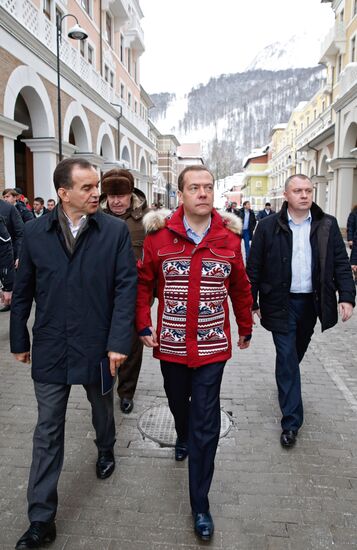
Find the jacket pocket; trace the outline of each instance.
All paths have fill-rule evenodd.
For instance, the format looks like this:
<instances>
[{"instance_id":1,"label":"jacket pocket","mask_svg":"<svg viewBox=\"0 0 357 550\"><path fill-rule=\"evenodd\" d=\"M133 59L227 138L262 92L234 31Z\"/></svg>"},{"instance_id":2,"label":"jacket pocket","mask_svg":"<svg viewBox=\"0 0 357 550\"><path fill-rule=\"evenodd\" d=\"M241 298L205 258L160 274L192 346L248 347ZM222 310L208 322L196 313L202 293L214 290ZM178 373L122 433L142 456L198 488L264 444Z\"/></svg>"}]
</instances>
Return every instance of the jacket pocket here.
<instances>
[{"instance_id":1,"label":"jacket pocket","mask_svg":"<svg viewBox=\"0 0 357 550\"><path fill-rule=\"evenodd\" d=\"M174 254L179 254L183 253L185 249L185 245L181 243L177 243L179 244L171 244L163 247L158 250L158 256L162 257L164 256L168 256Z\"/></svg>"},{"instance_id":2,"label":"jacket pocket","mask_svg":"<svg viewBox=\"0 0 357 550\"><path fill-rule=\"evenodd\" d=\"M215 256L220 258L231 259L235 258L236 256L235 252L231 250L218 248L209 248L210 252Z\"/></svg>"}]
</instances>

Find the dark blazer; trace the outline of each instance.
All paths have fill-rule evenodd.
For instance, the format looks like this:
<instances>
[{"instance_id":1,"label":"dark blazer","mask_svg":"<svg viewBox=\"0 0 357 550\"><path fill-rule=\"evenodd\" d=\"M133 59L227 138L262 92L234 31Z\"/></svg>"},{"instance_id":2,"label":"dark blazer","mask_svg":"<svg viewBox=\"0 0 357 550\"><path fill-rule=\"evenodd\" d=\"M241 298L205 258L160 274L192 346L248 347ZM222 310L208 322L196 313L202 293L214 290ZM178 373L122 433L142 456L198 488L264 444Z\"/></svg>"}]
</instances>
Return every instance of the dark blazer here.
<instances>
[{"instance_id":1,"label":"dark blazer","mask_svg":"<svg viewBox=\"0 0 357 550\"><path fill-rule=\"evenodd\" d=\"M348 217L347 222L347 240L349 241L353 241L355 235L357 235L357 209L351 211Z\"/></svg>"},{"instance_id":2,"label":"dark blazer","mask_svg":"<svg viewBox=\"0 0 357 550\"><path fill-rule=\"evenodd\" d=\"M63 243L56 207L52 212L26 224L18 271L16 275L11 309L10 328L11 352L16 353L30 351L29 333L26 325L34 298L36 302L36 314L33 329L32 362L32 376L35 381L47 383L74 384L88 384L100 382L100 362L110 350L128 355L130 351L136 295L136 265L127 227L124 222L100 212L90 216L87 229L80 235L74 254L70 257Z\"/></svg>"},{"instance_id":3,"label":"dark blazer","mask_svg":"<svg viewBox=\"0 0 357 550\"><path fill-rule=\"evenodd\" d=\"M357 265L357 231L353 239L353 243L350 258L350 264L353 265Z\"/></svg>"},{"instance_id":4,"label":"dark blazer","mask_svg":"<svg viewBox=\"0 0 357 550\"><path fill-rule=\"evenodd\" d=\"M20 215L15 206L12 205L1 199L0 200L0 215L4 218L7 228L12 240L13 251L15 260L19 257L23 235L24 224L22 220Z\"/></svg>"},{"instance_id":5,"label":"dark blazer","mask_svg":"<svg viewBox=\"0 0 357 550\"><path fill-rule=\"evenodd\" d=\"M20 214L21 217L23 222L25 223L34 219L34 216L32 211L28 209L23 201L19 200L18 200L15 205L16 208Z\"/></svg>"},{"instance_id":6,"label":"dark blazer","mask_svg":"<svg viewBox=\"0 0 357 550\"><path fill-rule=\"evenodd\" d=\"M254 230L257 222L255 216L254 211L250 209L249 212L249 218L248 227L250 240L252 239ZM237 211L237 215L241 218L243 223L244 223L244 208L242 208Z\"/></svg>"},{"instance_id":7,"label":"dark blazer","mask_svg":"<svg viewBox=\"0 0 357 550\"><path fill-rule=\"evenodd\" d=\"M265 209L263 209L259 211L257 215L257 220L259 221L265 218L266 217L271 215L275 213L273 210L270 210L268 214Z\"/></svg>"},{"instance_id":8,"label":"dark blazer","mask_svg":"<svg viewBox=\"0 0 357 550\"><path fill-rule=\"evenodd\" d=\"M4 218L0 215L0 281L3 286L3 291L11 291L13 286L14 272L14 266L13 249L12 244L11 237L6 226Z\"/></svg>"},{"instance_id":9,"label":"dark blazer","mask_svg":"<svg viewBox=\"0 0 357 550\"><path fill-rule=\"evenodd\" d=\"M251 249L247 264L247 272L251 282L254 304L253 309L260 307L262 317L261 324L268 330L272 331L287 332L289 296L291 283L292 233L288 225L287 210L287 202L284 202L281 211L262 220L258 225L253 238ZM346 250L336 219L332 216L324 213L314 202L311 208L312 219L310 238L312 250L312 278L315 308L321 322L322 331L335 325L338 319L337 310L336 289L339 295L339 302L348 302L355 305L355 286L353 280Z\"/></svg>"}]
</instances>

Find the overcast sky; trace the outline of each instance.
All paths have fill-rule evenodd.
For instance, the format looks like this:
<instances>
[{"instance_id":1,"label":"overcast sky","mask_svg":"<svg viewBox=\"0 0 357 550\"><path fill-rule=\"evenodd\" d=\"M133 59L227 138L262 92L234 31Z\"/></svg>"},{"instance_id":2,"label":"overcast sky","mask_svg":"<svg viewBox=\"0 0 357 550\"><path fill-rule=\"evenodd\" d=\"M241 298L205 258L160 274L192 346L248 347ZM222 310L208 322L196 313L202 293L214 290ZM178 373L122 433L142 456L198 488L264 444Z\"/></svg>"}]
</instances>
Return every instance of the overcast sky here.
<instances>
[{"instance_id":1,"label":"overcast sky","mask_svg":"<svg viewBox=\"0 0 357 550\"><path fill-rule=\"evenodd\" d=\"M141 83L148 93L171 91L176 92L189 91L192 86L207 82L211 76L243 71L261 49L276 41L285 41L294 34L309 33L317 33L320 37L327 33L334 20L333 11L330 3L321 4L321 0L241 0L139 0L145 17L141 21L145 36L145 51L141 58Z\"/></svg>"}]
</instances>

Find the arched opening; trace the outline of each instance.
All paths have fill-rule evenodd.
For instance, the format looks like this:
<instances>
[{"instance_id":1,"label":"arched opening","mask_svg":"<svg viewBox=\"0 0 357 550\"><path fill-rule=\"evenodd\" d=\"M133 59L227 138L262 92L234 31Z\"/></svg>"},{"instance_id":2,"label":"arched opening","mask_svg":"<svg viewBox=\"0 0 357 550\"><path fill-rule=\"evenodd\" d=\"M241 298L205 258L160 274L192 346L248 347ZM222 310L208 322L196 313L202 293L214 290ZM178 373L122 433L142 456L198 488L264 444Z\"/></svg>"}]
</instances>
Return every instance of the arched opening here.
<instances>
[{"instance_id":1,"label":"arched opening","mask_svg":"<svg viewBox=\"0 0 357 550\"><path fill-rule=\"evenodd\" d=\"M27 105L21 93L16 98L14 113L14 120L29 127L21 133L14 142L15 174L15 182L6 182L7 185L11 186L13 185L22 189L23 193L29 200L31 204L34 197L33 158L33 153L22 140L25 139L32 139L33 135L31 119L30 113Z\"/></svg>"},{"instance_id":2,"label":"arched opening","mask_svg":"<svg viewBox=\"0 0 357 550\"><path fill-rule=\"evenodd\" d=\"M79 116L75 116L72 120L69 130L69 135L68 142L72 145L78 147L78 152L88 152L88 142L85 128L83 122Z\"/></svg>"},{"instance_id":3,"label":"arched opening","mask_svg":"<svg viewBox=\"0 0 357 550\"><path fill-rule=\"evenodd\" d=\"M130 156L129 151L127 147L128 146L124 146L121 155L123 160L128 163L129 168L130 166Z\"/></svg>"}]
</instances>

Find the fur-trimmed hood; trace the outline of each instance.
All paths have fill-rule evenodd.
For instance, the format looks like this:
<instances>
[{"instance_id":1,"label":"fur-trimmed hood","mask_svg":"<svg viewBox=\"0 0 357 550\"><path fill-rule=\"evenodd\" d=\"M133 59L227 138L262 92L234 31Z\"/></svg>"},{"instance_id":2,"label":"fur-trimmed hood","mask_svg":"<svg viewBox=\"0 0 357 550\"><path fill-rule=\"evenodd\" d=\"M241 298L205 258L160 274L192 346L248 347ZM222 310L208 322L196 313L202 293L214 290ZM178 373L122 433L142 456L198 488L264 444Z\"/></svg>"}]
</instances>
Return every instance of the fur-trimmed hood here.
<instances>
[{"instance_id":1,"label":"fur-trimmed hood","mask_svg":"<svg viewBox=\"0 0 357 550\"><path fill-rule=\"evenodd\" d=\"M146 233L152 233L157 231L165 227L167 220L171 218L172 214L171 210L165 209L160 209L158 210L153 210L149 212L144 216L143 221L144 228ZM232 213L215 211L221 216L224 226L235 234L242 235L242 221L239 217Z\"/></svg>"}]
</instances>

